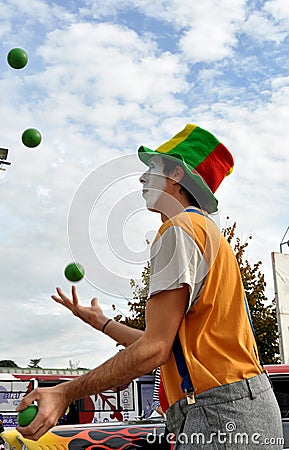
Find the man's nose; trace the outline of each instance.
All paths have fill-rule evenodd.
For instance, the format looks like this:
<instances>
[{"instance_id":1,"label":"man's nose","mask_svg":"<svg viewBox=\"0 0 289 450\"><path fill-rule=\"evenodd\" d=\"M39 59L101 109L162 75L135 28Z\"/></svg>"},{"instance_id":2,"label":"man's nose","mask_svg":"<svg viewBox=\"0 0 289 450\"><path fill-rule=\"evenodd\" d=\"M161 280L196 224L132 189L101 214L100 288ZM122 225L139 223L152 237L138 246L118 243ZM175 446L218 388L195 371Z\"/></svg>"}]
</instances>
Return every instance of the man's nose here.
<instances>
[{"instance_id":1,"label":"man's nose","mask_svg":"<svg viewBox=\"0 0 289 450\"><path fill-rule=\"evenodd\" d=\"M139 179L140 183L144 184L147 180L146 177L146 172L144 172L140 177Z\"/></svg>"}]
</instances>

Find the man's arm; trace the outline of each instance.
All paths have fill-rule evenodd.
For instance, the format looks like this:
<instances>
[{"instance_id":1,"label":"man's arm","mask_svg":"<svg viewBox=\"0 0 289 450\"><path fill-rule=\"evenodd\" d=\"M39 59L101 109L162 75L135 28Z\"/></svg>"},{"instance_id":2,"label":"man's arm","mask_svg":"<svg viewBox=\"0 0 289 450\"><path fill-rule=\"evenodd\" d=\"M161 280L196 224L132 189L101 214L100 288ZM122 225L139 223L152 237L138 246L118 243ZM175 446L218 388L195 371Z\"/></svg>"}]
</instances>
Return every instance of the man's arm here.
<instances>
[{"instance_id":1,"label":"man's arm","mask_svg":"<svg viewBox=\"0 0 289 450\"><path fill-rule=\"evenodd\" d=\"M186 285L181 288L169 291L165 291L152 296L148 302L146 310L146 330L139 339L100 366L86 374L71 381L48 388L38 388L23 398L17 410L22 410L36 400L39 408L37 416L27 428L17 427L18 431L25 437L36 441L49 429L56 424L59 418L65 411L68 405L74 401L89 395L97 394L113 387L119 386L153 370L167 361L170 355L175 337L184 315L188 300L189 294L188 286Z\"/></svg>"},{"instance_id":2,"label":"man's arm","mask_svg":"<svg viewBox=\"0 0 289 450\"><path fill-rule=\"evenodd\" d=\"M101 331L104 324L108 321L108 317L104 315L102 308L99 306L97 297L91 300L91 306L84 306L80 305L75 286L72 286L72 299L66 296L60 288L57 288L58 295L52 295L53 300L69 309L74 315L97 330ZM120 344L126 347L141 337L144 331L132 328L113 320L105 327L105 334L107 335Z\"/></svg>"}]
</instances>

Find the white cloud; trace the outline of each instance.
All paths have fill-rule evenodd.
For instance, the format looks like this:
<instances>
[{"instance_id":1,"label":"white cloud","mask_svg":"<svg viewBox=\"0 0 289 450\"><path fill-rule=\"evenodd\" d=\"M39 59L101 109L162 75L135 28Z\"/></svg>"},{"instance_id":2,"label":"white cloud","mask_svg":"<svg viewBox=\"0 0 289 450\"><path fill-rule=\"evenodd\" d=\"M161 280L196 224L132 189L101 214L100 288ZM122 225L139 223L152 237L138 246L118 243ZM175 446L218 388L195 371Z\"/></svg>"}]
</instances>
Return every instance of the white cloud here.
<instances>
[{"instance_id":1,"label":"white cloud","mask_svg":"<svg viewBox=\"0 0 289 450\"><path fill-rule=\"evenodd\" d=\"M183 34L185 35L180 39L179 46L186 59L192 62L209 62L221 60L233 54L233 48L236 43L236 39L233 32L231 34L227 28L227 30L217 27L215 23L207 24L206 25L199 23L197 27L192 28Z\"/></svg>"},{"instance_id":2,"label":"white cloud","mask_svg":"<svg viewBox=\"0 0 289 450\"><path fill-rule=\"evenodd\" d=\"M150 0L144 1L143 0L133 1L128 0L120 3L113 0L106 2L105 8L101 8L99 2L88 0L86 2L86 8L80 11L86 16L92 13L96 17L101 17L108 14L114 15L118 11L122 11L132 8L138 9L144 15L157 20L166 22L171 25L176 30L181 32L179 39L178 45L186 60L193 62L205 61L208 62L220 60L232 55L233 49L237 42L236 35L241 23L244 19L246 2L242 0L235 1L233 9L231 1L225 0L218 1L210 0L205 0L201 2L187 2L175 0L168 0L156 3Z\"/></svg>"},{"instance_id":3,"label":"white cloud","mask_svg":"<svg viewBox=\"0 0 289 450\"><path fill-rule=\"evenodd\" d=\"M267 0L259 10L253 10L245 23L243 29L251 38L260 41L267 42L271 41L277 44L279 44L284 41L288 36L289 15L287 2L283 0Z\"/></svg>"},{"instance_id":4,"label":"white cloud","mask_svg":"<svg viewBox=\"0 0 289 450\"><path fill-rule=\"evenodd\" d=\"M279 89L284 87L287 88L289 87L289 76L284 76L282 77L278 77L272 80L271 83L273 90L279 92L277 91L281 90Z\"/></svg>"},{"instance_id":5,"label":"white cloud","mask_svg":"<svg viewBox=\"0 0 289 450\"><path fill-rule=\"evenodd\" d=\"M186 25L187 31L185 31L183 37L180 39L179 46L185 57L192 62L197 62L204 61L208 62L221 60L233 54L233 50L237 43L237 33L244 16L244 8L245 4L241 1L234 4L234 9L231 4L226 1L216 2L208 0L197 4L189 3L190 7L185 16L189 19Z\"/></svg>"},{"instance_id":6,"label":"white cloud","mask_svg":"<svg viewBox=\"0 0 289 450\"><path fill-rule=\"evenodd\" d=\"M71 26L68 30L51 32L46 43L39 51L47 65L47 71L44 75L42 80L38 78L40 82L46 83L51 74L58 85L66 84L67 91L78 94L81 92L82 99L92 105L98 100L102 98L108 99L112 97L116 99L123 99L143 103L157 102L158 98L173 92L177 92L186 87L184 77L187 71L176 56L168 53L158 54L155 43L147 38L140 38L134 31L112 24L90 24L80 23Z\"/></svg>"},{"instance_id":7,"label":"white cloud","mask_svg":"<svg viewBox=\"0 0 289 450\"><path fill-rule=\"evenodd\" d=\"M287 34L288 32L288 28L289 14L288 5L286 1L287 0L269 0L264 3L264 11L273 16L275 20L280 22L281 25L285 27L287 26Z\"/></svg>"},{"instance_id":8,"label":"white cloud","mask_svg":"<svg viewBox=\"0 0 289 450\"><path fill-rule=\"evenodd\" d=\"M12 23L18 16L23 21L19 23L19 28L24 28L28 33L30 24L40 23L49 29L54 24L54 20L57 19L63 22L68 22L72 20L74 16L63 7L54 3L50 4L44 0L30 0L29 3L24 0L10 0L8 3L1 1L0 6L0 13L1 21L6 21ZM15 34L21 32L21 29L12 30Z\"/></svg>"}]
</instances>

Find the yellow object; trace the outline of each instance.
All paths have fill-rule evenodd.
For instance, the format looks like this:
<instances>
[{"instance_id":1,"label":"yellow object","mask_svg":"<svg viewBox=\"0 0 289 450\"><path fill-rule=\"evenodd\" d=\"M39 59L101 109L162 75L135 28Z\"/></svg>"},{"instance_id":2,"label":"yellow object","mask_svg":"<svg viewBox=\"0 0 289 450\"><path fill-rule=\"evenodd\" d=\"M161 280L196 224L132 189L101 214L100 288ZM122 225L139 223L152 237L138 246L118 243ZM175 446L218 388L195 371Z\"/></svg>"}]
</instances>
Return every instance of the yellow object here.
<instances>
[{"instance_id":1,"label":"yellow object","mask_svg":"<svg viewBox=\"0 0 289 450\"><path fill-rule=\"evenodd\" d=\"M26 446L27 450L38 450L41 448L47 448L48 444L52 448L56 450L68 450L68 445L72 438L68 438L61 436L59 436L49 431L45 434L37 441L33 441L25 438L15 429L10 429L1 433L1 437L10 445L10 449L17 450L21 450Z\"/></svg>"}]
</instances>

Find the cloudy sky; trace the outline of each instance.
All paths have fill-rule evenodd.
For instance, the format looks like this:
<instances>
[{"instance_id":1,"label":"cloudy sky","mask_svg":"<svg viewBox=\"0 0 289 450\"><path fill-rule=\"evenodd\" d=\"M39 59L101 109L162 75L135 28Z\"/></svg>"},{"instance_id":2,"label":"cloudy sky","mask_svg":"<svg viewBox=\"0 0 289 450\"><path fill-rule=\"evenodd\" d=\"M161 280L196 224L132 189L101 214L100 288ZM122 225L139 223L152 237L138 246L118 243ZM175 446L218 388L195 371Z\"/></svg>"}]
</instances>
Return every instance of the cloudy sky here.
<instances>
[{"instance_id":1,"label":"cloudy sky","mask_svg":"<svg viewBox=\"0 0 289 450\"><path fill-rule=\"evenodd\" d=\"M68 367L70 361L92 368L117 351L108 338L90 329L49 299L58 285L69 293L70 284L63 275L63 268L74 259L86 266L86 278L78 283L79 296L85 305L96 295L108 315L112 316L112 303L125 312L126 300L131 294L129 278L138 279L148 256L147 239L151 239L160 222L158 217L146 211L141 196L138 178L143 168L136 158L136 150L142 144L154 149L189 123L195 123L213 132L234 154L235 170L217 191L220 208L218 220L221 227L237 221L237 234L244 241L252 234L246 257L253 263L262 260L269 300L274 296L270 253L277 250L288 225L289 121L289 13L287 0L205 0L198 2L183 0L105 0L57 0L0 0L0 79L1 113L0 147L8 148L11 166L0 172L1 201L0 205L1 287L0 299L1 337L0 359L11 359L21 366L26 366L32 358L42 358L42 367ZM7 53L14 47L24 48L30 57L25 69L15 70L7 65ZM32 150L21 143L22 131L31 127L38 129L43 137L41 144Z\"/></svg>"}]
</instances>

